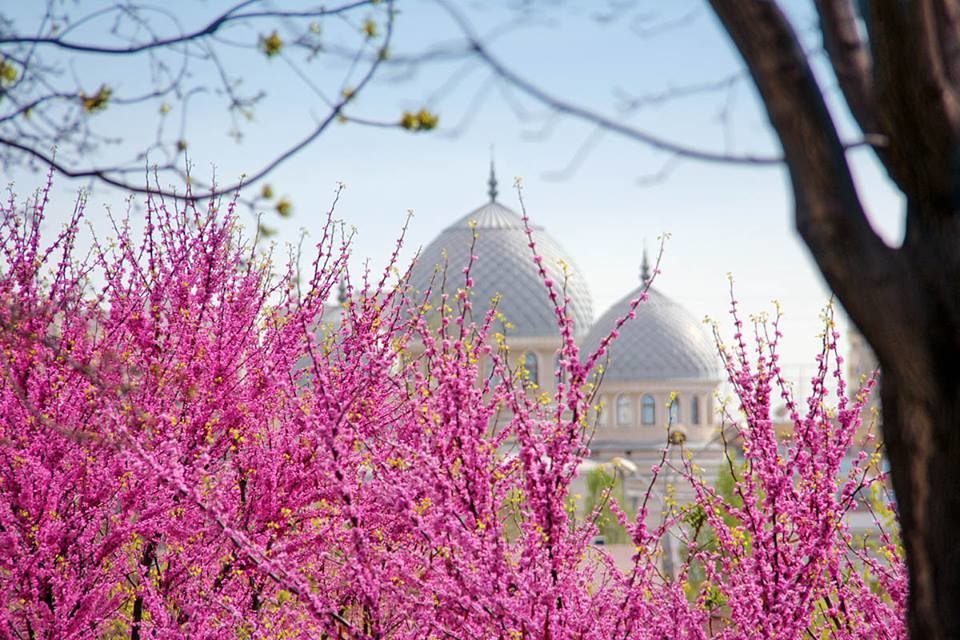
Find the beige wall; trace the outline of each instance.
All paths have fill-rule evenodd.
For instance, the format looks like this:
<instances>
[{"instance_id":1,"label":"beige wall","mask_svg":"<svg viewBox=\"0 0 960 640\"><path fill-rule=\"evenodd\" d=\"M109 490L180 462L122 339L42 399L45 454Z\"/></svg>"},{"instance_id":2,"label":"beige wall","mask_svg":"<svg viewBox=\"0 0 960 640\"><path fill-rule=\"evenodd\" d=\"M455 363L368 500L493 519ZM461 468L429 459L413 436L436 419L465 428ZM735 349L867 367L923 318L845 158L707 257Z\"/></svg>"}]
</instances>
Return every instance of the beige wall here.
<instances>
[{"instance_id":1,"label":"beige wall","mask_svg":"<svg viewBox=\"0 0 960 640\"><path fill-rule=\"evenodd\" d=\"M671 425L671 429L683 431L690 443L703 442L713 437L718 421L715 415L715 392L718 386L712 382L681 380L650 380L630 384L621 382L602 385L594 403L600 408L597 432L594 439L599 441L610 440L634 442L638 444L647 443L653 446L662 443L668 422L668 404L671 394L675 393L680 408L678 421ZM643 424L642 406L643 398L648 395L654 399L655 416L653 424ZM618 415L618 401L621 397L627 401L631 409L628 416ZM699 407L699 424L692 424L692 400L696 396ZM628 418L625 422L619 418Z\"/></svg>"}]
</instances>

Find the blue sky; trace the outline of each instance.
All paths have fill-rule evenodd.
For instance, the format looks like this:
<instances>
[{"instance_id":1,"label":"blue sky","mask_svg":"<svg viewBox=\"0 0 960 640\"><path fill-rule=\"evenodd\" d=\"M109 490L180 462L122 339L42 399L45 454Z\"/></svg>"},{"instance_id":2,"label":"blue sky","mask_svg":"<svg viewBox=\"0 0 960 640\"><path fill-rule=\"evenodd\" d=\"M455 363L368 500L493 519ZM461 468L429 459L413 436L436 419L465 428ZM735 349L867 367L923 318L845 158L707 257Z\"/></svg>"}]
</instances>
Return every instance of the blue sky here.
<instances>
[{"instance_id":1,"label":"blue sky","mask_svg":"<svg viewBox=\"0 0 960 640\"><path fill-rule=\"evenodd\" d=\"M592 287L595 317L637 284L642 243L655 249L659 234L670 233L658 287L697 314L725 320L728 303L727 273L732 273L744 311L770 311L770 299L779 298L785 310L784 360L798 364L812 362L818 343L820 309L830 295L793 228L790 188L783 168L748 168L683 161L672 164L667 176L650 182L670 158L613 134L602 135L572 173L556 180L594 131L589 125L561 118L544 131L545 108L504 91L479 63L458 62L425 66L410 80L380 83L361 96L351 113L383 120L398 119L403 110L427 106L440 115L441 128L426 135L340 124L268 179L275 189L292 200L296 211L290 220L270 220L280 243L295 242L301 230L317 227L339 181L348 185L337 214L358 229L353 266L370 257L377 266L389 253L408 209L415 211L406 256L431 240L439 230L485 200L490 144L494 145L502 202L517 208L512 178L522 175L529 214L567 249ZM617 115L618 94L643 95L726 77L740 68L740 61L708 9L698 0L615 2L584 2L539 4L534 20L498 37L491 47L498 57L527 78L555 94L610 115ZM296 140L322 110L279 59L265 63L258 53L236 52L227 62L243 72L246 85L267 87L268 94L239 146L224 135L230 126L217 95L200 96L187 133L195 173L202 176L213 166L224 181L249 171L286 141ZM737 83L735 92L693 97L646 109L631 116L630 123L661 136L714 150L771 153L778 149L748 80ZM892 243L901 237L901 203L868 153L852 153L858 185L877 229ZM424 0L402 5L395 51L401 53L459 37L457 28L438 4ZM459 2L478 32L486 33L518 15L504 3ZM153 135L141 118L106 111L98 124L131 139ZM185 22L217 12L219 3L176 0L164 4ZM786 2L809 49L818 47L808 2ZM77 184L58 178L51 226L68 213ZM343 65L322 59L306 68L319 83L336 82ZM90 210L96 217L107 205L120 206L121 196L101 189L92 193ZM41 178L16 170L11 176L20 193L29 193ZM74 73L93 82L114 63L106 60L94 68L80 65ZM119 88L136 88L137 73L117 66ZM483 96L469 124L456 135L449 135L479 97ZM623 14L619 20L599 21L595 15L613 6ZM845 112L836 107L846 138L856 137ZM518 101L532 118L524 122L510 105ZM834 81L817 62L832 101ZM230 37L256 39L257 32L238 30ZM436 93L453 76L461 80L453 89ZM105 26L93 24L87 34L94 37ZM728 126L717 119L726 104ZM682 28L656 29L679 20ZM637 34L637 24L655 33Z\"/></svg>"}]
</instances>

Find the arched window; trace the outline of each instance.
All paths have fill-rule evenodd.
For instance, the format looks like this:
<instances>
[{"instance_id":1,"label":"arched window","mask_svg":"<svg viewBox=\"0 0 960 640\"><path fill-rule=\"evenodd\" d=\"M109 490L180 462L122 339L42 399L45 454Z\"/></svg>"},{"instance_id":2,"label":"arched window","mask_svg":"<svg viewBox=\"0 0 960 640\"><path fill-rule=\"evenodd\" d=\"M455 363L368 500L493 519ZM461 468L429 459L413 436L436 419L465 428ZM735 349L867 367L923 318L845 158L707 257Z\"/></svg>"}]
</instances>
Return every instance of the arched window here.
<instances>
[{"instance_id":1,"label":"arched window","mask_svg":"<svg viewBox=\"0 0 960 640\"><path fill-rule=\"evenodd\" d=\"M602 398L598 403L598 421L600 426L608 426L609 422L609 416L610 412L606 402Z\"/></svg>"},{"instance_id":2,"label":"arched window","mask_svg":"<svg viewBox=\"0 0 960 640\"><path fill-rule=\"evenodd\" d=\"M700 425L700 407L699 400L698 396L694 395L691 399L691 414L690 421L692 425Z\"/></svg>"},{"instance_id":3,"label":"arched window","mask_svg":"<svg viewBox=\"0 0 960 640\"><path fill-rule=\"evenodd\" d=\"M669 423L672 425L676 425L680 423L681 416L680 403L679 398L675 395L674 395L668 410Z\"/></svg>"},{"instance_id":4,"label":"arched window","mask_svg":"<svg viewBox=\"0 0 960 640\"><path fill-rule=\"evenodd\" d=\"M648 394L643 396L642 403L642 424L647 425L654 425L656 421L656 416L655 399L650 395Z\"/></svg>"},{"instance_id":5,"label":"arched window","mask_svg":"<svg viewBox=\"0 0 960 640\"><path fill-rule=\"evenodd\" d=\"M531 351L524 353L523 366L527 373L529 382L538 386L539 382L538 360L536 354Z\"/></svg>"},{"instance_id":6,"label":"arched window","mask_svg":"<svg viewBox=\"0 0 960 640\"><path fill-rule=\"evenodd\" d=\"M625 426L631 424L633 421L633 410L631 398L624 394L617 396L616 403L617 422L618 426Z\"/></svg>"}]
</instances>

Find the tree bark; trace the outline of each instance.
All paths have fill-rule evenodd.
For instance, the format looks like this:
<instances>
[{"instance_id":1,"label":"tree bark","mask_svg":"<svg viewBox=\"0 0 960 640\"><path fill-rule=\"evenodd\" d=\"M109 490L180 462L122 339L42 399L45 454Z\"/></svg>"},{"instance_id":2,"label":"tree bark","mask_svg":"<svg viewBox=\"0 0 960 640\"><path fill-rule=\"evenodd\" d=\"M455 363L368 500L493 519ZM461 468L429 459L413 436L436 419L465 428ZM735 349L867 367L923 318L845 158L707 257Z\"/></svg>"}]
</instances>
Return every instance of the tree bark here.
<instances>
[{"instance_id":1,"label":"tree bark","mask_svg":"<svg viewBox=\"0 0 960 640\"><path fill-rule=\"evenodd\" d=\"M860 37L857 14L852 0L814 0L819 17L824 45L841 90L852 114L863 132L874 134L882 133L875 109L875 101L873 81L871 73L872 63L869 49Z\"/></svg>"},{"instance_id":2,"label":"tree bark","mask_svg":"<svg viewBox=\"0 0 960 640\"><path fill-rule=\"evenodd\" d=\"M958 483L960 452L960 439L956 425L960 424L960 392L955 378L933 389L899 377L885 368L881 394L887 451L890 462L910 574L909 630L911 638L960 638L960 547L957 543L957 524L960 520L960 487ZM936 394L936 400L931 403L931 394ZM897 428L886 428L894 423Z\"/></svg>"},{"instance_id":3,"label":"tree bark","mask_svg":"<svg viewBox=\"0 0 960 640\"><path fill-rule=\"evenodd\" d=\"M845 92L860 102L850 105L861 124L874 122L889 142L877 154L907 198L907 233L901 249L888 248L871 228L856 190L836 128L796 35L777 4L771 0L710 0L712 7L745 60L783 148L794 194L796 226L831 288L877 354L882 370L883 430L910 575L909 628L912 639L960 639L960 507L960 154L957 143L960 124L956 88L950 83L960 41L956 0L878 0L866 3L871 56L856 42L847 0L824 0L818 3L827 44Z\"/></svg>"}]
</instances>

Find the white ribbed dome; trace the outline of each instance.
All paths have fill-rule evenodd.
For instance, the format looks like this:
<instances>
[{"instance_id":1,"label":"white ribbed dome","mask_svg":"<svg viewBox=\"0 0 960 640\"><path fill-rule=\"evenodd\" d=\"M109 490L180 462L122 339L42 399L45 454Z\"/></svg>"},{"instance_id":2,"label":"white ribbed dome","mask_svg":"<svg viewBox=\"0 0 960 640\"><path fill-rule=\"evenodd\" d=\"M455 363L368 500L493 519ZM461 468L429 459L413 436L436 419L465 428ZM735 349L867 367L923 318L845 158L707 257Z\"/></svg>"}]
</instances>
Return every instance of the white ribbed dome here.
<instances>
[{"instance_id":1,"label":"white ribbed dome","mask_svg":"<svg viewBox=\"0 0 960 640\"><path fill-rule=\"evenodd\" d=\"M708 336L702 324L684 308L655 289L651 289L647 300L637 307L635 318L626 322L621 329L619 337L612 343L608 351L609 359L603 373L604 381L626 382L661 379L665 380L686 379L717 381L721 379L721 363L712 340ZM597 322L584 340L584 348L591 353L615 325L617 319L628 313L630 301L638 297L642 290L640 286L613 305Z\"/></svg>"},{"instance_id":2,"label":"white ribbed dome","mask_svg":"<svg viewBox=\"0 0 960 640\"><path fill-rule=\"evenodd\" d=\"M558 336L557 320L545 286L538 273L520 215L492 199L486 204L467 214L439 234L422 252L412 271L410 283L415 292L426 291L438 266L447 268L445 291L452 296L465 284L462 270L469 260L473 234L470 223L474 223L478 236L474 253L478 258L472 268L474 319L480 322L492 298L499 293L498 310L513 327L507 333L514 336L535 337ZM560 287L564 281L561 260L567 265L566 292L570 299L568 310L574 320L576 333L581 336L589 328L592 317L592 302L585 280L569 256L542 228L534 226L533 236L547 273ZM434 285L434 292L439 290L441 280L438 273Z\"/></svg>"}]
</instances>

